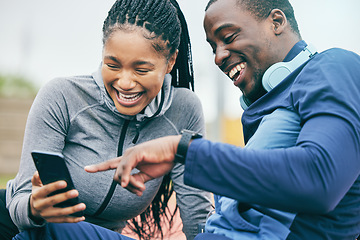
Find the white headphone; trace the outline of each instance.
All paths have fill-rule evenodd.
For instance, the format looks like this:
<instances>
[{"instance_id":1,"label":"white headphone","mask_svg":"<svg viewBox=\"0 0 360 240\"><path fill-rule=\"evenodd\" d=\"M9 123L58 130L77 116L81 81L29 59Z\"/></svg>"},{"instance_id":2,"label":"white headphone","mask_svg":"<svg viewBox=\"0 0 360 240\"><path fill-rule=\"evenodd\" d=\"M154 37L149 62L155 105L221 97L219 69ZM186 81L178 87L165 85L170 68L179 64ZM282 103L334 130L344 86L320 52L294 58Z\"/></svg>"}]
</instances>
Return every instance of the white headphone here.
<instances>
[{"instance_id":1,"label":"white headphone","mask_svg":"<svg viewBox=\"0 0 360 240\"><path fill-rule=\"evenodd\" d=\"M310 44L304 48L295 58L288 62L282 62L276 63L269 67L263 75L262 82L264 89L268 92L281 82L283 80L295 70L302 65L311 58L317 53L316 48ZM246 97L242 96L240 98L240 105L244 110L250 106L251 103Z\"/></svg>"}]
</instances>

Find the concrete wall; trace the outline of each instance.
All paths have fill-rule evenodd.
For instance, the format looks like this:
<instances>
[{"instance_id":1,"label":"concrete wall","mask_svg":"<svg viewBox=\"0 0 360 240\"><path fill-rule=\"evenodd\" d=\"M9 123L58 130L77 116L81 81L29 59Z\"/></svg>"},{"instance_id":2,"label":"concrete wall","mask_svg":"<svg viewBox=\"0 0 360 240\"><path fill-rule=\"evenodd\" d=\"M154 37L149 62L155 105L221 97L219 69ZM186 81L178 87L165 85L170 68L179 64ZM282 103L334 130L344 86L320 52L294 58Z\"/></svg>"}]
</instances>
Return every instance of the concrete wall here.
<instances>
[{"instance_id":1,"label":"concrete wall","mask_svg":"<svg viewBox=\"0 0 360 240\"><path fill-rule=\"evenodd\" d=\"M22 99L0 98L0 174L15 174L18 170L21 153L24 132L27 116L32 103L34 99Z\"/></svg>"}]
</instances>

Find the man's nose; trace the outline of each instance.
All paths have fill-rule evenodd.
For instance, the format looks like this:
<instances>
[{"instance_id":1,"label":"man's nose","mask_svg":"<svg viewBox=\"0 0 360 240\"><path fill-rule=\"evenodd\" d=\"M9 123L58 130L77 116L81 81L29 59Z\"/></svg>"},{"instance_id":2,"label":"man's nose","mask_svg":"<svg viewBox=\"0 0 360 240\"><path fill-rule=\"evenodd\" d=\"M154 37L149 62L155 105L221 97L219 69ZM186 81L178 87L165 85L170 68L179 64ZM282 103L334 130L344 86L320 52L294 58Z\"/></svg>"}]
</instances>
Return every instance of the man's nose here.
<instances>
[{"instance_id":1,"label":"man's nose","mask_svg":"<svg viewBox=\"0 0 360 240\"><path fill-rule=\"evenodd\" d=\"M224 63L226 59L230 56L230 54L229 50L228 50L223 47L217 47L215 54L215 58L214 60L216 65L220 67L221 69L221 67Z\"/></svg>"}]
</instances>

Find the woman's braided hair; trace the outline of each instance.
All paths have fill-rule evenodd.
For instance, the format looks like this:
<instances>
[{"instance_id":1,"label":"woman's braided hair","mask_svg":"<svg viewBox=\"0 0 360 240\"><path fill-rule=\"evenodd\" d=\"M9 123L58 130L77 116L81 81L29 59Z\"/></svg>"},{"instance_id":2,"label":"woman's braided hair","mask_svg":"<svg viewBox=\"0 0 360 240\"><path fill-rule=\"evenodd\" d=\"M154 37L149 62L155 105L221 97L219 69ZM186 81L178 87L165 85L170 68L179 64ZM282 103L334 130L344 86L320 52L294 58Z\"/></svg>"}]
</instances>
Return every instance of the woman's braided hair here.
<instances>
[{"instance_id":1,"label":"woman's braided hair","mask_svg":"<svg viewBox=\"0 0 360 240\"><path fill-rule=\"evenodd\" d=\"M104 22L103 29L103 42L104 44L114 31L121 29L124 30L132 26L142 27L148 31L144 31L144 37L154 41L153 46L155 50L169 58L177 49L179 50L176 62L170 74L172 75L172 85L176 87L184 87L194 89L194 79L192 59L191 47L187 24L183 14L176 0L117 0L110 10L107 17Z\"/></svg>"},{"instance_id":2,"label":"woman's braided hair","mask_svg":"<svg viewBox=\"0 0 360 240\"><path fill-rule=\"evenodd\" d=\"M176 62L170 74L172 75L172 85L175 87L182 87L194 89L192 58L191 48L187 25L183 14L178 4L175 0L117 0L110 10L103 26L103 45L113 33L118 30L130 30L135 26L144 28L143 36L151 41L154 49L168 58L178 49L179 50ZM139 239L153 239L156 234L160 233L163 239L161 223L167 222L167 225L171 227L173 218L178 208L177 205L172 213L168 207L168 202L173 192L173 185L169 175L165 175L157 194L149 207L139 216L129 221L129 226L139 237Z\"/></svg>"}]
</instances>

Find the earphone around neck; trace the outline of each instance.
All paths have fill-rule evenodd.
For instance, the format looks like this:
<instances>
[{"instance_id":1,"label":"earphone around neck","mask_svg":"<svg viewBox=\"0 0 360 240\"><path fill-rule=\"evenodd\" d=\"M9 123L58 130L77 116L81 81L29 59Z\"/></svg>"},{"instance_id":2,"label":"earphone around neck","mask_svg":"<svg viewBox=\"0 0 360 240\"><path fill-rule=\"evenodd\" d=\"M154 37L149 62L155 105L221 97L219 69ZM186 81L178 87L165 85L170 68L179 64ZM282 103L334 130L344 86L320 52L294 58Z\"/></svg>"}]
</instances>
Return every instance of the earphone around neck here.
<instances>
[{"instance_id":1,"label":"earphone around neck","mask_svg":"<svg viewBox=\"0 0 360 240\"><path fill-rule=\"evenodd\" d=\"M289 75L295 70L302 65L311 58L317 53L316 48L310 44L304 48L295 58L288 62L282 62L276 63L269 67L263 75L262 82L264 89L268 92L271 90ZM244 110L250 106L251 103L246 97L242 96L240 98L240 105Z\"/></svg>"}]
</instances>

